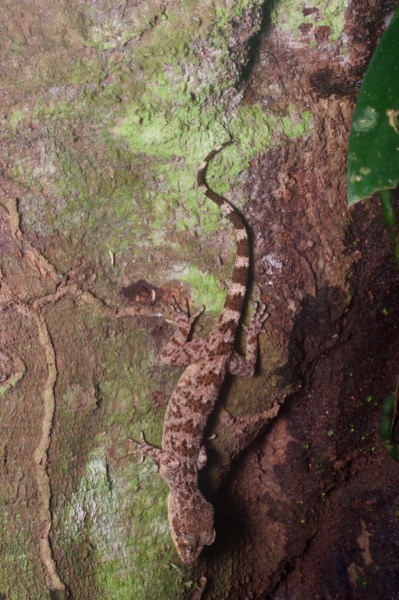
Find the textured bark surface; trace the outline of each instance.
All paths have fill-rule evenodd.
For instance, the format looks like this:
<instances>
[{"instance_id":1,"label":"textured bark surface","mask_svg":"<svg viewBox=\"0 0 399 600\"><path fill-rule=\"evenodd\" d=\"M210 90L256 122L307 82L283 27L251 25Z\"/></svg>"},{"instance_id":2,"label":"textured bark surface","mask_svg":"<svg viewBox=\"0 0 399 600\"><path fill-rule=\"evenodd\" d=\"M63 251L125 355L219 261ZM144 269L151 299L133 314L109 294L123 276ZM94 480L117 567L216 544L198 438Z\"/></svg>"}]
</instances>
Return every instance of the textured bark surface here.
<instances>
[{"instance_id":1,"label":"textured bark surface","mask_svg":"<svg viewBox=\"0 0 399 600\"><path fill-rule=\"evenodd\" d=\"M3 141L0 169L1 351L0 597L9 600L58 597L92 600L99 598L219 600L397 598L398 513L397 466L381 447L377 431L380 403L397 381L397 277L377 205L371 201L350 210L346 209L345 166L348 133L356 89L392 5L378 1L302 3L298 1L225 3L129 2L54 2L34 1L2 4L1 124ZM171 331L165 320L172 298L208 308L195 335L202 335L211 327L222 303L234 256L231 231L194 188L195 168L207 152L230 136L237 142L213 165L209 183L241 207L253 235L253 295L267 302L270 315L260 340L259 376L250 380L229 380L209 428L209 461L200 482L215 507L217 539L193 568L181 568L170 541L166 521L166 491L150 460L138 465L128 441L143 429L151 443L159 441L166 404L180 372L160 365L157 358Z\"/></svg>"},{"instance_id":2,"label":"textured bark surface","mask_svg":"<svg viewBox=\"0 0 399 600\"><path fill-rule=\"evenodd\" d=\"M353 3L347 14L346 33L353 39L351 62L340 65L330 48L322 45L311 51L285 45L274 30L262 39L247 90L247 99L263 97L269 85L281 93L268 96L268 106L280 108L282 102L295 102L314 113L314 129L306 141L298 140L258 158L251 166L247 192L251 200L246 210L255 233L256 280L268 298L273 341L287 348L288 359L279 376L299 389L287 402L264 436L236 465L220 498L222 541L215 554L234 546L227 575L222 557L210 566L207 598L302 599L397 597L397 560L398 542L394 524L398 514L396 482L398 467L381 446L378 436L380 404L396 381L397 309L397 279L387 238L380 223L379 207L371 203L348 211L345 206L345 154L356 80L374 33L362 29L359 11L376 11L379 7ZM230 581L227 585L220 576L221 570Z\"/></svg>"}]
</instances>

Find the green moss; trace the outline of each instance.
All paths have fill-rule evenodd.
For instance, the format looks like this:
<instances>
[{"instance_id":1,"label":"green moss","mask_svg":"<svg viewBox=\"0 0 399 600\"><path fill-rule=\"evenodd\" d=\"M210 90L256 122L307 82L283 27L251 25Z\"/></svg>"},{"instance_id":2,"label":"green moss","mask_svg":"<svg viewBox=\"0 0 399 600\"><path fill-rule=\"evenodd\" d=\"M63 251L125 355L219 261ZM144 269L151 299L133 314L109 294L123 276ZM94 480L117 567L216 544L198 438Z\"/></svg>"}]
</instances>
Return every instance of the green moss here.
<instances>
[{"instance_id":1,"label":"green moss","mask_svg":"<svg viewBox=\"0 0 399 600\"><path fill-rule=\"evenodd\" d=\"M302 24L312 24L314 28L322 26L327 26L331 28L330 41L335 41L339 39L342 33L344 26L345 11L348 4L348 0L316 0L310 4L307 0L282 0L274 4L271 14L272 23L281 31L295 34L300 38L301 32L299 28ZM305 16L304 9L310 7L317 9Z\"/></svg>"},{"instance_id":2,"label":"green moss","mask_svg":"<svg viewBox=\"0 0 399 600\"><path fill-rule=\"evenodd\" d=\"M75 544L82 544L88 535L94 552L91 562L98 565L95 576L97 594L102 598L128 600L133 597L138 600L174 598L179 599L182 582L182 576L167 565L176 559L171 544L165 515L166 507L166 490L150 461L142 465L123 467L110 474L107 462L94 451L87 462L85 474L80 481L79 488L70 499L62 520L69 525L65 532L65 540Z\"/></svg>"},{"instance_id":3,"label":"green moss","mask_svg":"<svg viewBox=\"0 0 399 600\"><path fill-rule=\"evenodd\" d=\"M78 59L71 65L69 77L71 85L94 83L99 84L108 74L106 65L97 59L89 59L85 61Z\"/></svg>"},{"instance_id":4,"label":"green moss","mask_svg":"<svg viewBox=\"0 0 399 600\"><path fill-rule=\"evenodd\" d=\"M209 170L209 181L220 193L228 193L237 188L238 175L247 168L252 158L270 147L277 131L289 136L301 135L305 128L298 118L290 125L290 115L281 121L255 105L231 109L222 98L233 85L230 55L226 43L232 24L250 11L260 10L261 2L245 0L223 9L209 1L201 5L192 0L183 2L163 15L155 3L135 9L132 21L139 17L139 31L147 31L145 44L136 44L125 50L125 61L116 61L112 54L74 59L68 72L69 83L75 91L67 101L62 94L39 102L28 117L40 131L44 128L55 144L46 148L47 164L30 172L24 165L24 177L29 185L53 186L53 195L65 198L65 203L54 210L51 205L38 205L37 218L43 213L50 229L67 232L77 249L88 257L107 257L110 250L117 258L129 247L134 247L134 263L155 279L162 277L148 257L156 248L162 247L164 252L176 243L176 233L189 230L201 238L220 229L220 213L195 187L195 174L198 164L209 150L230 137L235 143L214 160ZM97 22L101 11L93 6L79 28L79 34L91 39L86 44L119 46L125 43L124 30L112 11L102 16L101 27ZM197 53L207 38L211 46L208 50L212 68L201 62ZM83 131L84 144L76 143ZM226 111L230 117L226 125Z\"/></svg>"},{"instance_id":5,"label":"green moss","mask_svg":"<svg viewBox=\"0 0 399 600\"><path fill-rule=\"evenodd\" d=\"M204 272L194 266L190 266L188 270L180 275L180 279L188 283L190 287L191 293L196 306L205 306L206 310L211 313L216 314L220 314L226 295L226 290L222 289L220 282L214 275Z\"/></svg>"},{"instance_id":6,"label":"green moss","mask_svg":"<svg viewBox=\"0 0 399 600\"><path fill-rule=\"evenodd\" d=\"M296 117L282 117L283 133L289 138L296 138L304 136L310 133L313 126L313 114L307 111L303 111L301 114Z\"/></svg>"},{"instance_id":7,"label":"green moss","mask_svg":"<svg viewBox=\"0 0 399 600\"><path fill-rule=\"evenodd\" d=\"M20 109L14 109L11 113L9 117L9 122L13 130L14 130L18 127L19 123L25 119L25 111Z\"/></svg>"},{"instance_id":8,"label":"green moss","mask_svg":"<svg viewBox=\"0 0 399 600\"><path fill-rule=\"evenodd\" d=\"M87 576L91 578L94 594L102 598L115 599L162 600L173 598L179 599L186 572L170 566L178 561L170 537L167 521L167 489L151 460L147 459L141 464L132 452L129 437L138 439L140 430L144 430L148 441L159 444L162 427L162 415L157 414L151 401L152 393L162 387L168 393L174 382L159 382L160 370L154 370L153 356L148 348L149 340L145 330L126 321L126 327L121 327L104 339L104 321L93 315L90 307L82 307L79 314L75 315L73 337L80 340L79 329L95 333L92 343L94 348L102 350L102 357L97 367L96 398L100 406L96 428L91 431L89 424L92 418L93 402L88 399L90 392L82 376L89 368L69 364L75 378L57 382L59 393L64 389L58 412L58 419L62 426L58 439L61 453L54 471L63 474L76 465L76 452L84 459L78 481L63 508L57 512L58 524L53 528L57 542L68 556L80 556L79 564L73 564L77 580L87 581ZM62 309L61 304L53 319L60 322ZM90 361L91 348L85 348L84 360ZM73 355L78 357L81 350L75 347ZM74 592L79 598L79 589L74 588Z\"/></svg>"},{"instance_id":9,"label":"green moss","mask_svg":"<svg viewBox=\"0 0 399 600\"><path fill-rule=\"evenodd\" d=\"M159 160L155 163L158 176L165 191L156 193L148 192L152 198L152 212L157 214L152 221L154 229L165 227L173 214L176 231L199 229L202 233L218 231L220 224L220 215L218 210L197 191L195 184L196 168L208 151L223 141L233 138L234 144L228 146L213 161L209 169L208 180L211 186L221 194L231 191L236 184L238 175L247 168L252 158L269 147L276 132L281 131L290 137L301 136L311 129L310 113L285 117L281 120L264 112L259 106L243 107L232 117L227 131L220 116L213 106L199 113L198 108L191 113L188 108L193 102L187 97L185 106L181 109L163 106L163 112L154 114L137 103L130 105L128 116L120 122L114 130L116 135L124 137L135 154L146 154Z\"/></svg>"},{"instance_id":10,"label":"green moss","mask_svg":"<svg viewBox=\"0 0 399 600\"><path fill-rule=\"evenodd\" d=\"M15 387L20 380L24 375L23 371L22 373L18 373L11 377L7 384L0 384L0 396L1 396L5 395L8 390L13 387Z\"/></svg>"}]
</instances>

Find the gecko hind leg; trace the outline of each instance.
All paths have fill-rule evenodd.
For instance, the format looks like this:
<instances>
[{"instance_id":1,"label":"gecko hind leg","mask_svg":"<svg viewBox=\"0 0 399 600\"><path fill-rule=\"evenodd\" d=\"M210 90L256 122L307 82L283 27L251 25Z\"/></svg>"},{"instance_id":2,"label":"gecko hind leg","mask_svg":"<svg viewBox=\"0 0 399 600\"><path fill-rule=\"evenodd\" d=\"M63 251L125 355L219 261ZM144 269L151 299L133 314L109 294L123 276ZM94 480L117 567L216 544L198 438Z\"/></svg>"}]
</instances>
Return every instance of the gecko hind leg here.
<instances>
[{"instance_id":1,"label":"gecko hind leg","mask_svg":"<svg viewBox=\"0 0 399 600\"><path fill-rule=\"evenodd\" d=\"M247 335L246 346L246 354L245 358L235 351L232 354L228 367L229 372L234 375L243 376L253 376L255 371L256 364L258 353L258 336L262 328L264 323L268 317L266 310L266 305L262 303L257 303L253 314L249 326L245 327Z\"/></svg>"}]
</instances>

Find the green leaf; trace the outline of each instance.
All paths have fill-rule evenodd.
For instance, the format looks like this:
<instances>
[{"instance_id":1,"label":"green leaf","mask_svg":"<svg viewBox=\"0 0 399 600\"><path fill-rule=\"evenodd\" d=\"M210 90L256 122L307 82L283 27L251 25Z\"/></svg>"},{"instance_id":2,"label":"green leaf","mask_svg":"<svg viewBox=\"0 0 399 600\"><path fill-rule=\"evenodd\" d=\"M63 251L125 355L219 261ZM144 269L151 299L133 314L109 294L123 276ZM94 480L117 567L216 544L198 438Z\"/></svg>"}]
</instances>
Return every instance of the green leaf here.
<instances>
[{"instance_id":1,"label":"green leaf","mask_svg":"<svg viewBox=\"0 0 399 600\"><path fill-rule=\"evenodd\" d=\"M363 81L355 110L350 134L348 156L348 206L372 195L375 191L395 188L399 180L399 11L397 10L394 17L376 49Z\"/></svg>"},{"instance_id":2,"label":"green leaf","mask_svg":"<svg viewBox=\"0 0 399 600\"><path fill-rule=\"evenodd\" d=\"M382 412L379 424L379 431L382 442L387 451L395 461L399 462L399 445L396 441L394 435L394 428L398 417L397 412L398 407L397 402L397 396L396 392L391 392L385 400L382 406Z\"/></svg>"}]
</instances>

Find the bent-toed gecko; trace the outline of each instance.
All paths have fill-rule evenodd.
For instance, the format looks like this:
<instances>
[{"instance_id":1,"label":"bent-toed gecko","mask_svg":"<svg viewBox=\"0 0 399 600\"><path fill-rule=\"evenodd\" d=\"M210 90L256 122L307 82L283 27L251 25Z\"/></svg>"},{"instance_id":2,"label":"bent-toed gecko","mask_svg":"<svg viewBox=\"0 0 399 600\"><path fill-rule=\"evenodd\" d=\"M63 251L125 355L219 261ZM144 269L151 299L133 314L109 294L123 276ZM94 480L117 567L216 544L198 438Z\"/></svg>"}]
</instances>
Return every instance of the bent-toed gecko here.
<instances>
[{"instance_id":1,"label":"bent-toed gecko","mask_svg":"<svg viewBox=\"0 0 399 600\"><path fill-rule=\"evenodd\" d=\"M198 472L206 464L206 453L203 443L204 429L217 401L220 389L227 374L250 376L254 374L257 352L257 337L267 316L264 305L258 305L247 331L247 347L245 359L234 350L234 343L246 293L249 264L249 245L246 227L238 211L226 200L208 188L205 179L205 173L209 160L226 144L222 144L209 153L199 167L197 173L198 187L204 194L218 205L234 227L237 250L231 285L221 314L211 333L206 338L188 341L194 320L202 313L203 308L190 317L182 312L178 313L176 320L177 329L161 354L163 364L188 365L178 382L167 407L164 423L161 450L150 445L143 439L137 443L140 454L152 457L159 465L159 472L169 487L168 506L169 529L178 554L183 563L189 564L195 561L205 545L211 545L215 539L213 507L204 497L198 485Z\"/></svg>"}]
</instances>

